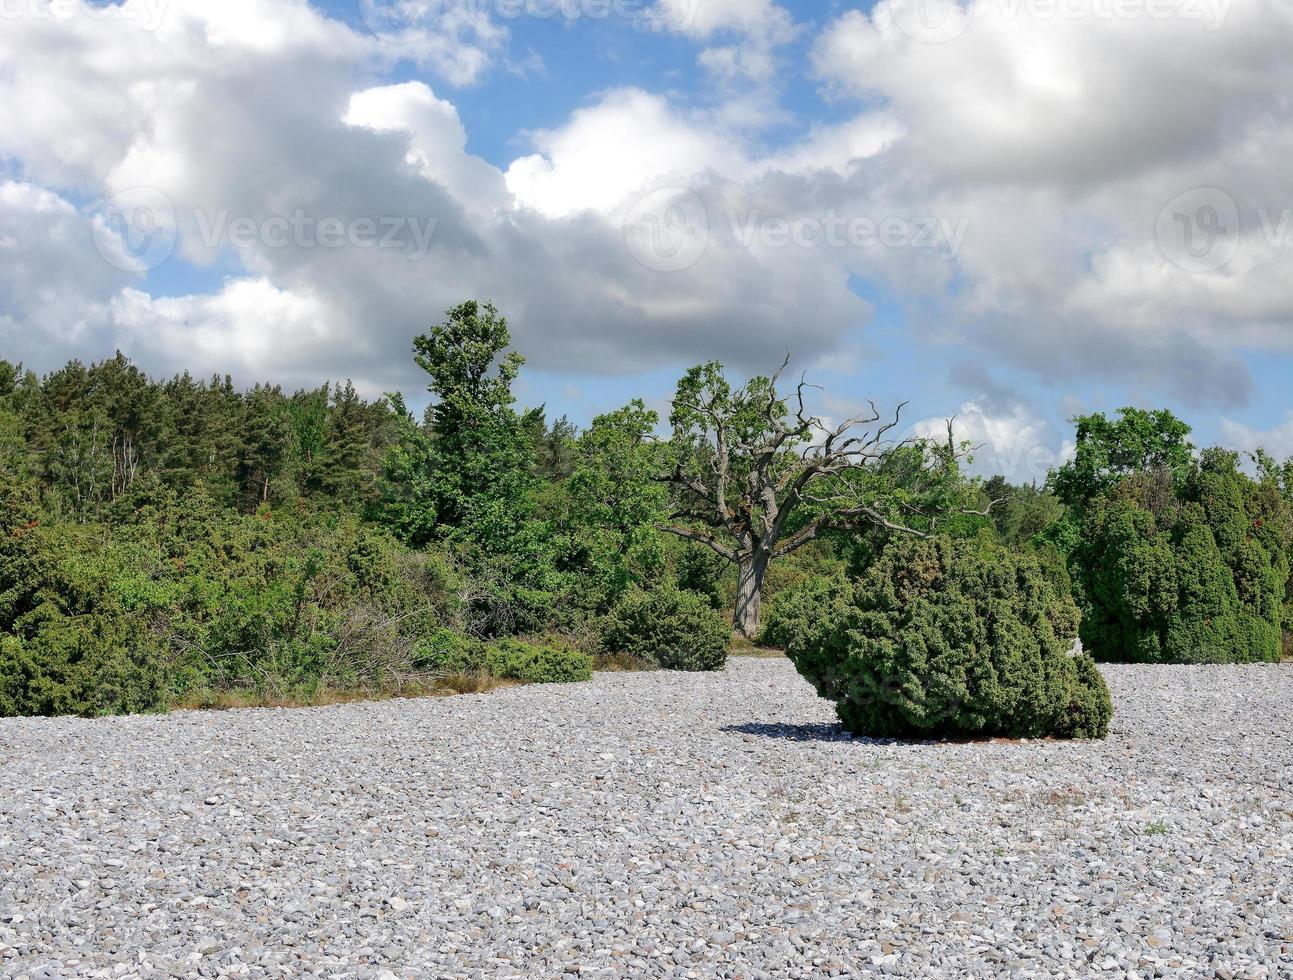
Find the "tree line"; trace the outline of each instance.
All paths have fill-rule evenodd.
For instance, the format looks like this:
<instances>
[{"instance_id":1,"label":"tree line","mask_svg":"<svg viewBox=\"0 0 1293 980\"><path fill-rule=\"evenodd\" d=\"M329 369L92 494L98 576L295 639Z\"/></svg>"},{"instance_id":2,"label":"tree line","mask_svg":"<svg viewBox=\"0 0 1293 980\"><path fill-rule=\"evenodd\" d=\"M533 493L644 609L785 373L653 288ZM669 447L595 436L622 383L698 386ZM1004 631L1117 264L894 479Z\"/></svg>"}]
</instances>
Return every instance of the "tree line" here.
<instances>
[{"instance_id":1,"label":"tree line","mask_svg":"<svg viewBox=\"0 0 1293 980\"><path fill-rule=\"evenodd\" d=\"M426 375L430 406L417 418L398 394L366 400L346 381L290 392L266 383L241 391L228 377L151 379L120 354L96 364L71 363L45 377L0 360L0 522L0 713L131 710L208 698L229 688L310 692L322 685L383 687L464 658L459 638L560 637L560 645L604 655L629 646L658 663L720 665L712 617L724 616L744 639L786 641L804 596L829 594L832 583L859 579L901 541L943 540L1032 557L1047 585L1082 608L1081 639L1099 658L1149 661L1278 659L1287 638L1293 465L1190 445L1188 427L1167 412L1125 411L1077 419L1077 455L1039 488L965 476L973 447L955 441L898 438L902 407L868 409L840 423L826 423L807 408L806 382L779 371L734 385L719 363L699 364L680 379L666 420L637 399L578 430L567 420L517 406L513 387L523 367L504 317L490 305L467 301L413 342L412 356ZM698 660L675 646L707 650Z\"/></svg>"}]
</instances>

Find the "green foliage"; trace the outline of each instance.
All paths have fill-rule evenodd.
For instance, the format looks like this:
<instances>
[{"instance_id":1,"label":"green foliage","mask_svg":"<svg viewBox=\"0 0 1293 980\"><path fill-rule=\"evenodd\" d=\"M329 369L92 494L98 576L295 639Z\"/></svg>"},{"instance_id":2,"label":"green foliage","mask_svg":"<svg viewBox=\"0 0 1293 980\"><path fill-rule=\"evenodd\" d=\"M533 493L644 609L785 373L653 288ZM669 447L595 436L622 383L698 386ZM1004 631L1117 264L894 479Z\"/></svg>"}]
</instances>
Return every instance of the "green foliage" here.
<instances>
[{"instance_id":1,"label":"green foliage","mask_svg":"<svg viewBox=\"0 0 1293 980\"><path fill-rule=\"evenodd\" d=\"M30 485L0 485L0 715L104 714L149 711L165 706L165 660L158 640L145 621L112 599L112 588L128 567L120 557L94 555L95 540L81 528L53 526L45 522Z\"/></svg>"},{"instance_id":2,"label":"green foliage","mask_svg":"<svg viewBox=\"0 0 1293 980\"><path fill-rule=\"evenodd\" d=\"M393 423L386 402L365 402L346 384L287 394L277 387L259 385L245 393L236 391L227 377L200 384L187 374L162 382L150 380L120 354L90 367L75 361L42 379L7 365L6 394L0 396L0 453L22 454L7 471L15 476L21 471L39 481L47 511L87 522L103 518L106 511L145 484L176 490L200 487L220 504L251 511L263 505L325 499L350 510L370 502L378 460Z\"/></svg>"},{"instance_id":3,"label":"green foliage","mask_svg":"<svg viewBox=\"0 0 1293 980\"><path fill-rule=\"evenodd\" d=\"M412 539L437 535L475 540L489 553L505 548L504 538L515 530L515 520L498 521L500 510L510 515L525 501L534 449L521 417L513 407L512 385L524 360L517 352L509 352L510 336L506 322L492 305L472 301L448 310L445 321L413 341L416 362L429 376L428 390L435 400L427 412L425 426L418 430L404 412L399 441L387 462L383 494L388 510L397 515L394 523ZM409 513L410 509L425 508L426 514Z\"/></svg>"},{"instance_id":4,"label":"green foliage","mask_svg":"<svg viewBox=\"0 0 1293 980\"><path fill-rule=\"evenodd\" d=\"M603 648L607 653L632 655L667 670L692 671L717 671L725 667L732 629L722 616L700 595L664 585L650 591L632 590L624 596L604 622L602 638Z\"/></svg>"},{"instance_id":5,"label":"green foliage","mask_svg":"<svg viewBox=\"0 0 1293 980\"><path fill-rule=\"evenodd\" d=\"M593 661L591 657L566 645L551 641L531 643L514 638L503 638L490 645L487 662L491 673L498 677L532 683L570 683L590 680L592 673Z\"/></svg>"},{"instance_id":6,"label":"green foliage","mask_svg":"<svg viewBox=\"0 0 1293 980\"><path fill-rule=\"evenodd\" d=\"M1066 506L1079 509L1108 492L1123 478L1135 474L1160 470L1176 473L1190 465L1192 447L1188 440L1191 428L1166 410L1148 411L1125 407L1113 421L1100 413L1075 419L1077 431L1074 459L1052 474L1049 487Z\"/></svg>"},{"instance_id":7,"label":"green foliage","mask_svg":"<svg viewBox=\"0 0 1293 980\"><path fill-rule=\"evenodd\" d=\"M711 362L691 368L678 383L670 419L673 429L661 476L673 488L668 532L705 546L738 568L733 625L747 639L758 634L765 582L771 565L826 535L842 535L869 558L890 534L927 534L939 530L960 537L975 536L988 520L966 505L977 497L977 483L964 477L959 466L970 446L954 444L950 422L946 443L925 439L892 441L889 437L899 418L883 420L875 407L833 426L812 415L805 405L803 381L788 395L778 389L779 375L751 377L741 388L732 388L720 363Z\"/></svg>"},{"instance_id":8,"label":"green foliage","mask_svg":"<svg viewBox=\"0 0 1293 980\"><path fill-rule=\"evenodd\" d=\"M848 591L852 586L842 573L831 577L821 576L808 579L773 596L766 607L764 622L758 642L765 646L785 649L799 636L804 634L817 614L834 598Z\"/></svg>"},{"instance_id":9,"label":"green foliage","mask_svg":"<svg viewBox=\"0 0 1293 980\"><path fill-rule=\"evenodd\" d=\"M375 517L394 534L413 547L425 546L436 538L439 520L437 510L440 490L435 479L437 464L430 436L414 421L401 396L391 393L390 400L396 419L391 443L387 448L378 485L378 499L374 507Z\"/></svg>"},{"instance_id":10,"label":"green foliage","mask_svg":"<svg viewBox=\"0 0 1293 980\"><path fill-rule=\"evenodd\" d=\"M539 513L544 489L536 474L536 432L543 426L539 413L522 417L514 408L512 386L524 358L509 349L510 335L505 320L492 305L467 302L448 311L444 322L413 341L416 360L429 376L428 390L434 397L423 425L417 426L398 398L391 397L400 416L395 441L388 453L380 486L379 519L410 545L421 546L438 541L448 544L480 584L471 602L489 633L531 632L544 628L572 591L559 565L559 545ZM557 453L567 435L559 435L549 449Z\"/></svg>"},{"instance_id":11,"label":"green foliage","mask_svg":"<svg viewBox=\"0 0 1293 980\"><path fill-rule=\"evenodd\" d=\"M1011 486L1002 477L995 477L986 483L983 489L984 503L992 502L991 520L1000 541L1010 548L1024 548L1034 543L1063 517L1064 508L1059 499L1047 490L1030 485Z\"/></svg>"},{"instance_id":12,"label":"green foliage","mask_svg":"<svg viewBox=\"0 0 1293 980\"><path fill-rule=\"evenodd\" d=\"M562 606L589 614L604 614L626 589L658 576L664 568L665 554L657 524L664 516L667 501L662 487L650 479L658 451L649 438L659 417L637 400L622 409L596 418L574 445L571 475L547 489L536 513L543 526L542 537L553 568L558 575Z\"/></svg>"},{"instance_id":13,"label":"green foliage","mask_svg":"<svg viewBox=\"0 0 1293 980\"><path fill-rule=\"evenodd\" d=\"M835 702L842 724L856 734L879 737L908 737L996 735L1021 737L1104 738L1112 712L1107 688L1090 658L1068 655L1079 617L1072 600L1060 591L1036 559L945 538L895 541L861 579L841 590L821 588L803 596L796 615L788 617L791 636L787 651L799 671L823 696Z\"/></svg>"},{"instance_id":14,"label":"green foliage","mask_svg":"<svg viewBox=\"0 0 1293 980\"><path fill-rule=\"evenodd\" d=\"M1276 501L1281 501L1289 512L1293 514L1293 458L1279 463L1265 451L1258 449L1252 456L1263 490L1263 499L1269 507ZM1289 557L1290 576L1285 585L1282 616L1283 636L1283 659L1293 659L1293 557ZM1270 521L1264 521L1263 526L1269 526ZM1293 544L1289 550L1293 554Z\"/></svg>"},{"instance_id":15,"label":"green foliage","mask_svg":"<svg viewBox=\"0 0 1293 980\"><path fill-rule=\"evenodd\" d=\"M308 696L321 687L377 689L412 672L415 641L426 631L459 617L459 573L436 552L412 553L381 532L360 524L354 517L265 512L249 516L218 507L200 492L181 497L167 491L137 500L128 525L78 524L47 517L26 488L9 486L0 496L0 642L0 710L10 713L97 713L158 709L195 691L239 689L277 698Z\"/></svg>"},{"instance_id":16,"label":"green foliage","mask_svg":"<svg viewBox=\"0 0 1293 980\"><path fill-rule=\"evenodd\" d=\"M486 642L446 630L438 630L420 644L419 663L426 669L447 675L481 673L500 679L534 683L573 683L591 679L593 658L560 641L547 639L534 642L509 637L490 642Z\"/></svg>"},{"instance_id":17,"label":"green foliage","mask_svg":"<svg viewBox=\"0 0 1293 980\"><path fill-rule=\"evenodd\" d=\"M101 715L150 712L164 709L168 703L164 661L157 639L137 620L120 612L71 615L50 614L40 620L30 620L24 625L32 630L29 638L10 634L0 635L0 716Z\"/></svg>"},{"instance_id":18,"label":"green foliage","mask_svg":"<svg viewBox=\"0 0 1293 980\"><path fill-rule=\"evenodd\" d=\"M1098 659L1154 663L1223 663L1280 660L1293 524L1288 505L1269 483L1257 483L1239 470L1235 454L1210 449L1179 474L1160 469L1123 478L1109 492L1086 503L1070 562L1086 608L1082 629L1083 644Z\"/></svg>"},{"instance_id":19,"label":"green foliage","mask_svg":"<svg viewBox=\"0 0 1293 980\"><path fill-rule=\"evenodd\" d=\"M849 580L891 567L897 524L957 539L956 555L998 543L1028 551L1025 593L1076 594L1089 612L1081 636L1101 656L1149 661L1275 659L1293 616L1293 467L1256 453L1257 480L1242 474L1233 455L1210 450L1191 461L1187 427L1164 411L1080 419L1077 457L1044 490L965 480L959 467L965 448L926 442L889 447L878 419L833 438L769 377L734 389L717 363L698 366L680 380L667 443L655 437L660 419L639 400L598 418L586 431L515 405L513 390L521 366L504 319L489 304L463 303L413 345L433 399L420 421L397 394L369 403L347 382L290 391L264 384L240 392L228 378L151 380L120 355L90 366L75 361L44 377L0 360L0 713L112 713L221 699L299 701L324 693L417 689L418 675L457 673L527 681L586 678L589 652L608 650L672 669L720 669L731 637L718 609L733 609L748 636L767 597L766 642L794 646L825 629L817 614L859 594ZM956 616L970 610L1004 636L1013 628L967 599L955 561L919 621L891 623L933 651L987 625L957 625ZM1073 731L1101 712L1099 676L1079 658L1068 695ZM990 691L966 708L966 726L995 718L1002 699ZM1012 634L996 643L1007 666L1032 648ZM984 573L1007 577L1005 557L988 548ZM881 639L864 633L835 639L849 649ZM1019 618L1034 606L993 599ZM935 701L953 682L934 676ZM555 634L568 641L514 639Z\"/></svg>"},{"instance_id":20,"label":"green foliage","mask_svg":"<svg viewBox=\"0 0 1293 980\"><path fill-rule=\"evenodd\" d=\"M675 581L680 589L705 596L712 608L721 609L735 601L733 596L728 594L732 590L725 586L735 586L734 577L729 575L730 565L707 548L681 539L669 541L668 549L671 557Z\"/></svg>"}]
</instances>

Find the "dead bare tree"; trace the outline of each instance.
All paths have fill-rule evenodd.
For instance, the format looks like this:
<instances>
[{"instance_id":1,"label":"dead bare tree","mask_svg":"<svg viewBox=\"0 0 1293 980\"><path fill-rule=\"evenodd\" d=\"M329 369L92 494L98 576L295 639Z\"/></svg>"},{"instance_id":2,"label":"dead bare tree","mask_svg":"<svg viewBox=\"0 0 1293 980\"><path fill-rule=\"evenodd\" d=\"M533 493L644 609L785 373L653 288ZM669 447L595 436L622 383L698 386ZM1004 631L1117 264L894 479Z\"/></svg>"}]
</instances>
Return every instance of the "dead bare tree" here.
<instances>
[{"instance_id":1,"label":"dead bare tree","mask_svg":"<svg viewBox=\"0 0 1293 980\"><path fill-rule=\"evenodd\" d=\"M934 535L948 513L988 513L949 503L955 498L964 499L964 487L955 465L968 448L954 445L950 419L946 447L913 438L892 439L906 402L886 417L868 400L868 410L833 426L807 411L804 393L812 387L801 378L788 399L777 391L778 382L790 355L771 378L757 377L733 392L716 362L694 368L679 382L671 418L674 428L672 469L655 478L671 486L675 505L663 530L706 547L738 567L738 588L733 627L750 638L759 630L763 586L771 562L807 545L827 529L866 525L918 536ZM865 477L884 468L903 449L910 466L904 487Z\"/></svg>"}]
</instances>

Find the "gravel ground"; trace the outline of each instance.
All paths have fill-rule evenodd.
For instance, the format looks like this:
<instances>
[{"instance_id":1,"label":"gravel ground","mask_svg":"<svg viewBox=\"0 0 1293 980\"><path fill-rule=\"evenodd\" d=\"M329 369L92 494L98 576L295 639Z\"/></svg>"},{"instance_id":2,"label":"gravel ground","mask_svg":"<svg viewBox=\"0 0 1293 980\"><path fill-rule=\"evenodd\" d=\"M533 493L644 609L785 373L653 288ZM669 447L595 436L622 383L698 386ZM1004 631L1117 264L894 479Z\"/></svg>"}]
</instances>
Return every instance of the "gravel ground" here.
<instances>
[{"instance_id":1,"label":"gravel ground","mask_svg":"<svg viewBox=\"0 0 1293 980\"><path fill-rule=\"evenodd\" d=\"M883 743L849 739L785 660L737 660L724 675L612 674L572 687L514 689L483 696L295 710L256 710L100 720L0 720L0 975L99 975L560 976L782 977L886 974L908 976L1293 976L1293 666L1106 669L1118 710L1108 742Z\"/></svg>"}]
</instances>

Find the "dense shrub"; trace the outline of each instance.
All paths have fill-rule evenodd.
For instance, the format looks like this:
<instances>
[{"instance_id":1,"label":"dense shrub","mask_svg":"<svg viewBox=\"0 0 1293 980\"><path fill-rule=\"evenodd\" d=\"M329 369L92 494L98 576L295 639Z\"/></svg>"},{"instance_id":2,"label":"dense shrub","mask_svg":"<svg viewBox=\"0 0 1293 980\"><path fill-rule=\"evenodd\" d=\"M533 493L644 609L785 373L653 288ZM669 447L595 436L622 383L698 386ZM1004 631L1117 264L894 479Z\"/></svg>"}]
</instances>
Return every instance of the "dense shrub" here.
<instances>
[{"instance_id":1,"label":"dense shrub","mask_svg":"<svg viewBox=\"0 0 1293 980\"><path fill-rule=\"evenodd\" d=\"M487 642L443 629L435 631L419 645L419 667L444 675L480 673L501 679L533 683L570 683L589 680L592 674L593 661L591 657L559 641L548 639L532 642L510 637Z\"/></svg>"},{"instance_id":2,"label":"dense shrub","mask_svg":"<svg viewBox=\"0 0 1293 980\"><path fill-rule=\"evenodd\" d=\"M84 529L52 526L39 509L32 487L10 483L0 487L0 716L76 714L96 715L157 710L165 705L164 660L158 642L144 619L130 614L111 594L110 585L124 570L123 560L106 560L94 552L99 537Z\"/></svg>"},{"instance_id":3,"label":"dense shrub","mask_svg":"<svg viewBox=\"0 0 1293 980\"><path fill-rule=\"evenodd\" d=\"M623 653L638 657L666 670L695 671L717 671L725 666L732 632L724 616L712 608L704 596L671 587L661 587L648 591L634 590L625 595L603 623L603 649L609 653Z\"/></svg>"},{"instance_id":4,"label":"dense shrub","mask_svg":"<svg viewBox=\"0 0 1293 980\"><path fill-rule=\"evenodd\" d=\"M766 646L784 649L805 627L808 621L833 597L841 594L849 588L848 580L842 575L808 579L787 588L773 596L764 609L764 622L758 641Z\"/></svg>"},{"instance_id":5,"label":"dense shrub","mask_svg":"<svg viewBox=\"0 0 1293 980\"><path fill-rule=\"evenodd\" d=\"M151 712L164 709L168 704L164 665L156 639L129 616L94 613L80 616L53 616L27 641L11 635L0 637L0 716L100 715Z\"/></svg>"},{"instance_id":6,"label":"dense shrub","mask_svg":"<svg viewBox=\"0 0 1293 980\"><path fill-rule=\"evenodd\" d=\"M820 590L813 605L806 598L793 624L787 654L822 696L835 701L842 724L856 734L881 737L978 736L1104 738L1112 712L1107 688L1090 658L1069 655L1080 617L1070 597L1060 591L1035 558L944 539L893 542L862 578L838 593Z\"/></svg>"},{"instance_id":7,"label":"dense shrub","mask_svg":"<svg viewBox=\"0 0 1293 980\"><path fill-rule=\"evenodd\" d=\"M1281 652L1293 535L1286 473L1262 452L1255 455L1259 480L1240 470L1237 453L1208 448L1196 456L1187 438L1191 429L1169 413L1123 409L1116 420L1098 414L1078 419L1076 456L1052 475L1048 483L1068 509L1045 536L1068 555L1075 594L1083 607L1083 645L1099 660L1157 663L1222 663L1279 660Z\"/></svg>"},{"instance_id":8,"label":"dense shrub","mask_svg":"<svg viewBox=\"0 0 1293 980\"><path fill-rule=\"evenodd\" d=\"M274 700L310 700L320 688L377 691L398 684L413 668L416 639L457 616L461 591L455 570L435 551L415 553L352 518L267 511L249 516L216 506L197 492L180 502L173 493L137 500L128 525L76 524L49 516L23 488L11 486L0 495L0 714L97 714L157 709L210 692L233 691Z\"/></svg>"},{"instance_id":9,"label":"dense shrub","mask_svg":"<svg viewBox=\"0 0 1293 980\"><path fill-rule=\"evenodd\" d=\"M1238 470L1234 455L1209 450L1198 463L1178 475L1163 471L1129 476L1086 507L1081 536L1070 557L1086 608L1081 633L1084 645L1099 660L1151 663L1227 663L1279 660L1281 656L1285 591L1288 583L1290 521L1287 506L1273 489L1253 481Z\"/></svg>"},{"instance_id":10,"label":"dense shrub","mask_svg":"<svg viewBox=\"0 0 1293 980\"><path fill-rule=\"evenodd\" d=\"M514 638L503 638L488 647L488 668L495 676L531 683L570 683L590 680L592 675L593 659L587 655L559 642L548 641L533 643Z\"/></svg>"}]
</instances>

